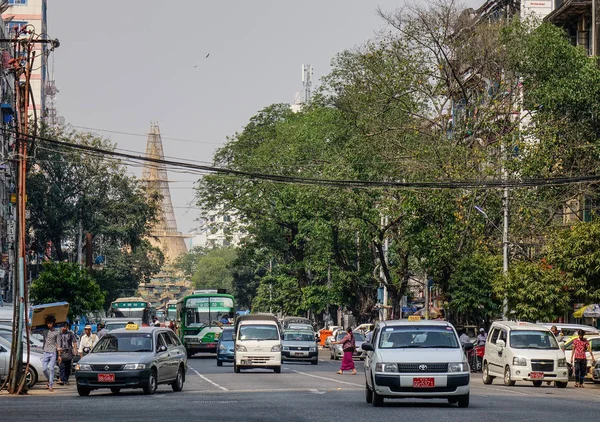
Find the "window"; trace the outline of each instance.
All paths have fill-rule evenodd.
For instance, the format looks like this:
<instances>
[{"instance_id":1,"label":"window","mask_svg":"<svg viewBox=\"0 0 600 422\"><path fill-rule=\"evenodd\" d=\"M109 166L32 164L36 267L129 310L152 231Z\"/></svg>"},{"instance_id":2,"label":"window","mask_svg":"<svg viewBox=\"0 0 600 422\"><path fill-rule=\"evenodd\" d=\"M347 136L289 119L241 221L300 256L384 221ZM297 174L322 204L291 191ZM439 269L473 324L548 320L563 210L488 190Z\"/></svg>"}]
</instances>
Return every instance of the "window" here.
<instances>
[{"instance_id":1,"label":"window","mask_svg":"<svg viewBox=\"0 0 600 422\"><path fill-rule=\"evenodd\" d=\"M590 341L591 345L592 352L599 352L600 350L600 339L594 339Z\"/></svg>"},{"instance_id":2,"label":"window","mask_svg":"<svg viewBox=\"0 0 600 422\"><path fill-rule=\"evenodd\" d=\"M507 334L505 330L501 330L499 335L498 340L501 340L505 342L506 345L507 339Z\"/></svg>"},{"instance_id":3,"label":"window","mask_svg":"<svg viewBox=\"0 0 600 422\"><path fill-rule=\"evenodd\" d=\"M451 327L437 326L430 326L422 325L416 326L402 325L404 326L387 327L383 328L379 341L379 348L383 349L420 348L459 348L460 346L454 332Z\"/></svg>"},{"instance_id":4,"label":"window","mask_svg":"<svg viewBox=\"0 0 600 422\"><path fill-rule=\"evenodd\" d=\"M174 346L181 346L181 343L178 337L172 332L168 332L168 336L170 337L172 341Z\"/></svg>"},{"instance_id":5,"label":"window","mask_svg":"<svg viewBox=\"0 0 600 422\"><path fill-rule=\"evenodd\" d=\"M27 5L28 0L8 0L8 4L11 5Z\"/></svg>"},{"instance_id":6,"label":"window","mask_svg":"<svg viewBox=\"0 0 600 422\"><path fill-rule=\"evenodd\" d=\"M163 341L167 346L167 347L171 347L175 345L174 344L170 336L165 332L159 334L159 335L161 338L161 345Z\"/></svg>"},{"instance_id":7,"label":"window","mask_svg":"<svg viewBox=\"0 0 600 422\"><path fill-rule=\"evenodd\" d=\"M496 328L492 331L492 333L490 337L490 341L492 344L496 344L496 342L499 336L500 330Z\"/></svg>"},{"instance_id":8,"label":"window","mask_svg":"<svg viewBox=\"0 0 600 422\"><path fill-rule=\"evenodd\" d=\"M9 37L11 37L22 28L28 24L28 22L26 21L11 21L7 23L7 30Z\"/></svg>"}]
</instances>

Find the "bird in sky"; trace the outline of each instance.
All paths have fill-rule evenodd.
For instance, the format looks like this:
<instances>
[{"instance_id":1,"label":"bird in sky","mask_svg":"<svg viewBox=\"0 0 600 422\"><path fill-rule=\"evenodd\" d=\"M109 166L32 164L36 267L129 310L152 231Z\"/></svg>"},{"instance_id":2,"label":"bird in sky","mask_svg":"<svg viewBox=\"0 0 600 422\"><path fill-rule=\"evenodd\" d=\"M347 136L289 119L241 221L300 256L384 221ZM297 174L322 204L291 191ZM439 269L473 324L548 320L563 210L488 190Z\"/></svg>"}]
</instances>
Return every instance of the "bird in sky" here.
<instances>
[{"instance_id":1,"label":"bird in sky","mask_svg":"<svg viewBox=\"0 0 600 422\"><path fill-rule=\"evenodd\" d=\"M204 57L207 58L210 56L210 53L209 53Z\"/></svg>"}]
</instances>

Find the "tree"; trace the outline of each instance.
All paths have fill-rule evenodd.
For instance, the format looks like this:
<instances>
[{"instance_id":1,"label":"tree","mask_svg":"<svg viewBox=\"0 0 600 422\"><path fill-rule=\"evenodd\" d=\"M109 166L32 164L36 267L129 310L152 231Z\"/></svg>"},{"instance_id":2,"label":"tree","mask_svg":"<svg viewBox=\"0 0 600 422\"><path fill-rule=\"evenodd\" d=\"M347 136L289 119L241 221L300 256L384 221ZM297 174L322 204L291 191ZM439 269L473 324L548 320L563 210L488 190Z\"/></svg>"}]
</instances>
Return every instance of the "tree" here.
<instances>
[{"instance_id":1,"label":"tree","mask_svg":"<svg viewBox=\"0 0 600 422\"><path fill-rule=\"evenodd\" d=\"M196 272L198 267L198 262L202 256L206 255L207 251L201 247L193 247L188 253L178 256L172 266L177 270L181 271L187 279L191 279Z\"/></svg>"},{"instance_id":2,"label":"tree","mask_svg":"<svg viewBox=\"0 0 600 422\"><path fill-rule=\"evenodd\" d=\"M231 291L232 287L233 276L231 266L236 259L237 253L234 248L215 248L209 250L198 259L196 270L192 278L195 289L209 289L222 288Z\"/></svg>"},{"instance_id":3,"label":"tree","mask_svg":"<svg viewBox=\"0 0 600 422\"><path fill-rule=\"evenodd\" d=\"M72 320L78 316L86 314L87 312L101 310L104 308L104 294L94 279L86 270L82 269L75 263L58 262L60 263L49 262L43 263L43 270L38 278L34 280L29 290L30 300L34 305L37 304L60 302L64 301L69 303L69 318Z\"/></svg>"}]
</instances>

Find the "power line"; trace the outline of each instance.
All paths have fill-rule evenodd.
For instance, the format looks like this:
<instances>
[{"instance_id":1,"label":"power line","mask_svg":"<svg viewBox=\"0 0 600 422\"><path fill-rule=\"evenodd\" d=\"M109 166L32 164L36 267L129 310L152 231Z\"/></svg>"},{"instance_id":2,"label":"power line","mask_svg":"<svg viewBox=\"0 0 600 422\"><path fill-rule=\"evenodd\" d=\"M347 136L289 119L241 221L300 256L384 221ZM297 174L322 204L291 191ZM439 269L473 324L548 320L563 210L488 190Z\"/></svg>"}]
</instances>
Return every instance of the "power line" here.
<instances>
[{"instance_id":1,"label":"power line","mask_svg":"<svg viewBox=\"0 0 600 422\"><path fill-rule=\"evenodd\" d=\"M244 177L253 180L269 181L283 183L352 188L401 188L424 189L484 189L517 188L555 186L583 183L595 183L600 182L600 175L533 179L509 180L486 180L427 182L418 181L412 182L361 180L351 180L312 178L272 174L268 174L204 165L155 158L107 150L91 146L71 143L33 135L25 135L31 139L38 140L68 148L109 156L123 158L127 160L156 163L187 170L198 174L213 173Z\"/></svg>"},{"instance_id":2,"label":"power line","mask_svg":"<svg viewBox=\"0 0 600 422\"><path fill-rule=\"evenodd\" d=\"M143 137L147 137L147 134L143 134L127 132L113 130L94 128L72 125L72 127L87 130L125 135L132 136ZM202 144L219 145L223 145L223 143L207 141L203 141L187 139L167 137L161 136L162 139L172 140L182 142L195 143Z\"/></svg>"}]
</instances>

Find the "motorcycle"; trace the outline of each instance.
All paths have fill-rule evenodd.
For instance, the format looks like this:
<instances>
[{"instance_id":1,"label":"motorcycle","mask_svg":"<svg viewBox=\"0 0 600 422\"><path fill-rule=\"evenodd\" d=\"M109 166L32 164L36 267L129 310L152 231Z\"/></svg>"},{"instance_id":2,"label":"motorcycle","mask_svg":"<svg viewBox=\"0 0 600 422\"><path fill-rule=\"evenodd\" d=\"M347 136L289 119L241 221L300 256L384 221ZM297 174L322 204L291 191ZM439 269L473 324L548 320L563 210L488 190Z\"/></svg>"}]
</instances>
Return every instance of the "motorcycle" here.
<instances>
[{"instance_id":1,"label":"motorcycle","mask_svg":"<svg viewBox=\"0 0 600 422\"><path fill-rule=\"evenodd\" d=\"M483 359L485 352L485 345L475 345L471 350L467 351L467 359L470 366L471 372L482 372L482 365Z\"/></svg>"}]
</instances>

